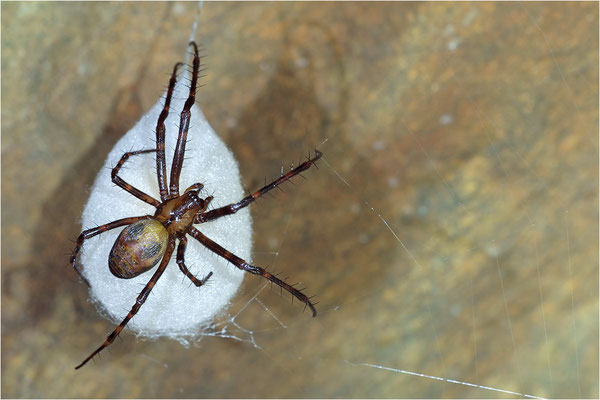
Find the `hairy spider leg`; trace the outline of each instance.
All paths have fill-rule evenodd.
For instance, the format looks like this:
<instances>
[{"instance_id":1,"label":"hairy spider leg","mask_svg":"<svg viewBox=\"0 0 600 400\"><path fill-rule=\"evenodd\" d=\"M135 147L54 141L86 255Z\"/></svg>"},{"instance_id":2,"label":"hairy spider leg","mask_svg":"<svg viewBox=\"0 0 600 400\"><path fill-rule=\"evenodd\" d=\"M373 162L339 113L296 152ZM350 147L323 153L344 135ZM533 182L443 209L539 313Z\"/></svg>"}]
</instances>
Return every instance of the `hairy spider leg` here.
<instances>
[{"instance_id":1,"label":"hairy spider leg","mask_svg":"<svg viewBox=\"0 0 600 400\"><path fill-rule=\"evenodd\" d=\"M127 160L130 156L135 155L143 154L153 152L157 152L157 149L149 149L145 150L141 150L130 152L125 153L115 167L112 169L111 176L113 183L114 183L123 189L139 199L157 208L162 204L159 201L129 184L117 175L122 166Z\"/></svg>"},{"instance_id":2,"label":"hairy spider leg","mask_svg":"<svg viewBox=\"0 0 600 400\"><path fill-rule=\"evenodd\" d=\"M121 323L107 338L104 343L89 356L80 364L74 369L79 369L91 359L105 348L109 346L138 311L146 300L152 289L165 270L169 262L175 246L175 237L171 237L168 244L163 258L158 268L144 288L138 296L134 305L130 311Z\"/></svg>"},{"instance_id":3,"label":"hairy spider leg","mask_svg":"<svg viewBox=\"0 0 600 400\"><path fill-rule=\"evenodd\" d=\"M317 312L314 306L310 301L310 299L299 290L295 288L291 285L269 273L262 268L251 265L244 260L235 255L207 237L198 230L191 226L187 229L187 232L210 250L233 264L238 268L252 274L261 276L289 292L292 295L302 302L312 310L312 316L316 318Z\"/></svg>"},{"instance_id":4,"label":"hairy spider leg","mask_svg":"<svg viewBox=\"0 0 600 400\"><path fill-rule=\"evenodd\" d=\"M198 215L193 223L200 223L209 221L226 215L230 215L247 206L260 197L281 184L311 167L312 165L316 165L316 161L320 159L323 153L315 149L315 155L311 158L301 164L296 168L281 176L279 178L238 202L227 205Z\"/></svg>"},{"instance_id":5,"label":"hairy spider leg","mask_svg":"<svg viewBox=\"0 0 600 400\"><path fill-rule=\"evenodd\" d=\"M199 58L197 44L193 41L188 44L194 48L193 71L190 88L189 95L184 105L184 107L180 115L180 120L179 133L171 169L170 184L170 189L169 198L175 198L179 196L179 179L185 152L188 131L191 115L191 108L195 101L195 95L200 63Z\"/></svg>"},{"instance_id":6,"label":"hairy spider leg","mask_svg":"<svg viewBox=\"0 0 600 400\"><path fill-rule=\"evenodd\" d=\"M165 125L165 121L168 116L170 104L177 79L177 69L184 64L180 62L175 65L171 76L163 110L162 110L157 123L156 134L156 140L157 152L156 156L157 172L157 177L161 201L164 201L168 199L168 193L166 173L165 146L165 136L166 130Z\"/></svg>"},{"instance_id":7,"label":"hairy spider leg","mask_svg":"<svg viewBox=\"0 0 600 400\"><path fill-rule=\"evenodd\" d=\"M130 217L121 219L105 224L84 231L78 236L77 242L70 259L72 266L86 284L90 287L88 280L83 275L76 265L77 256L83 244L84 240L95 236L112 229L137 222L141 220L153 218L149 215L144 216Z\"/></svg>"},{"instance_id":8,"label":"hairy spider leg","mask_svg":"<svg viewBox=\"0 0 600 400\"><path fill-rule=\"evenodd\" d=\"M184 274L194 283L197 288L205 284L208 279L212 276L213 272L209 272L205 277L200 280L195 277L188 269L185 264L184 256L187 244L187 239L185 236L181 236L179 244L177 250L177 254L176 261L179 267L183 274Z\"/></svg>"}]
</instances>

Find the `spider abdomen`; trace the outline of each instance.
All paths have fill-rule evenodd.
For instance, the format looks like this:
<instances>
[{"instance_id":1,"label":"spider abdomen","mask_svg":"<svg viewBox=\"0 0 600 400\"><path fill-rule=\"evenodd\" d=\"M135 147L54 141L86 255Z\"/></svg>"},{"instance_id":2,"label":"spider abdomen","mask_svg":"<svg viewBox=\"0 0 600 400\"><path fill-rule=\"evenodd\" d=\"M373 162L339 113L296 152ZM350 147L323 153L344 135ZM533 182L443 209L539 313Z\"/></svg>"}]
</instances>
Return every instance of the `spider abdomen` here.
<instances>
[{"instance_id":1,"label":"spider abdomen","mask_svg":"<svg viewBox=\"0 0 600 400\"><path fill-rule=\"evenodd\" d=\"M133 278L150 269L156 265L162 258L167 247L168 237L168 233L165 227L158 221L154 219L147 219L132 224L128 226L120 233L111 250L109 257L109 269L114 276L125 279Z\"/></svg>"}]
</instances>

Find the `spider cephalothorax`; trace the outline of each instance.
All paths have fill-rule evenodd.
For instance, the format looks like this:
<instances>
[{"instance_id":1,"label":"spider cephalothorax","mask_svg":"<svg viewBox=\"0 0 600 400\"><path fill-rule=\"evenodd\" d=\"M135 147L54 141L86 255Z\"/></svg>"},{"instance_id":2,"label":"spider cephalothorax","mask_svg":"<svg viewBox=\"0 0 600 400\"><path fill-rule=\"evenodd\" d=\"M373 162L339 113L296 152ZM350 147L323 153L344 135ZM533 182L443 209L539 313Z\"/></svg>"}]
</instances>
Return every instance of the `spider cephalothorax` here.
<instances>
[{"instance_id":1,"label":"spider cephalothorax","mask_svg":"<svg viewBox=\"0 0 600 400\"><path fill-rule=\"evenodd\" d=\"M208 206L213 197L201 198L200 193L204 185L197 182L185 190L183 194L179 194L179 179L184 158L187 135L191 117L191 108L195 101L195 94L200 64L196 43L190 42L194 50L193 69L189 94L180 116L179 134L170 172L170 181L167 187L165 151L165 124L177 78L177 72L182 63L175 64L170 80L164 107L158 119L156 130L156 148L126 152L112 170L111 177L114 183L132 195L156 208L154 215L146 215L121 219L83 231L79 236L71 258L72 265L85 282L90 285L76 266L77 256L85 240L117 227L126 226L115 241L108 258L108 265L112 274L119 278L130 279L150 270L158 264L158 267L137 298L131 310L117 328L110 334L102 345L75 368L80 368L103 349L110 345L144 303L154 286L165 270L178 242L176 260L180 270L199 288L212 276L212 271L201 279L196 278L185 265L184 258L188 234L207 248L242 270L262 277L284 289L311 309L313 316L316 316L316 309L308 297L299 290L261 268L249 264L241 258L230 252L195 228L193 224L200 224L235 213L280 184L311 167L322 156L319 151L295 168L254 193L235 203L207 211ZM157 177L160 196L160 201L125 182L118 174L124 163L132 156L146 153L155 153Z\"/></svg>"}]
</instances>

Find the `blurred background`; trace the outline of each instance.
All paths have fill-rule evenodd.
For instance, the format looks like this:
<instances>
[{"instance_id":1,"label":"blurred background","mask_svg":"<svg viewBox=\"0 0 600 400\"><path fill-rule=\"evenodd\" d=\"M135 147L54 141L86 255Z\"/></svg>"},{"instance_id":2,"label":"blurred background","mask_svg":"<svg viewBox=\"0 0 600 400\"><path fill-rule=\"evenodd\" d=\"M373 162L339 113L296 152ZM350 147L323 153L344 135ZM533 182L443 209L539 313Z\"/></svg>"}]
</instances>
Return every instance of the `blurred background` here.
<instances>
[{"instance_id":1,"label":"blurred background","mask_svg":"<svg viewBox=\"0 0 600 400\"><path fill-rule=\"evenodd\" d=\"M211 331L187 348L172 340L143 341L126 332L101 358L77 371L72 369L115 329L87 300L87 290L67 262L80 228L79 219L93 180L113 144L163 95L174 62L184 60L197 6L193 3L2 3L2 397L442 397L493 398L523 395L569 398L598 396L598 3L204 3L195 39L202 45L208 72L196 99L210 122L237 157L247 189L254 190L317 147L325 154L318 167L274 195L253 205L255 262L301 282L319 303L317 319L257 278L248 277L234 302L217 322L222 334Z\"/></svg>"}]
</instances>

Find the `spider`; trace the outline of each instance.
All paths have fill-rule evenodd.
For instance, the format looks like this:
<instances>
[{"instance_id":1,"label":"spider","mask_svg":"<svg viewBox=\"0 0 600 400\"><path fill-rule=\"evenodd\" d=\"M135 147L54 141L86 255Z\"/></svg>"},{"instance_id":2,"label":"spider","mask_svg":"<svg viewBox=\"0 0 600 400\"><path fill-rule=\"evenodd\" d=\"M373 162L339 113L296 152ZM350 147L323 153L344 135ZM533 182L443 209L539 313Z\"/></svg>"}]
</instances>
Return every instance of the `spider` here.
<instances>
[{"instance_id":1,"label":"spider","mask_svg":"<svg viewBox=\"0 0 600 400\"><path fill-rule=\"evenodd\" d=\"M177 78L178 69L184 64L176 62L171 76L163 109L158 119L156 130L156 148L126 152L111 172L112 182L132 195L156 208L155 214L124 218L86 230L80 234L70 260L72 266L86 284L91 286L76 265L77 256L85 240L115 228L126 226L116 239L108 258L108 265L112 274L118 278L129 279L148 271L158 264L158 267L137 298L135 303L120 325L110 334L101 346L94 351L74 369L78 369L111 344L141 307L166 268L178 242L176 254L176 261L181 271L195 286L200 287L210 279L212 271L201 279L196 278L185 265L184 256L189 235L210 250L242 270L262 277L284 289L311 309L313 318L317 313L314 305L304 293L260 267L251 265L206 236L193 226L230 215L249 205L255 200L286 181L315 165L323 154L316 149L314 155L287 173L238 202L207 211L213 197L200 198L203 183L195 183L180 194L179 179L185 152L186 140L191 117L191 108L194 103L200 64L197 45L193 41L188 44L194 49L192 78L188 97L181 112L179 132L171 168L169 186L167 180L165 153L165 124ZM156 172L160 196L160 201L125 182L118 174L121 168L130 157L148 153L156 153Z\"/></svg>"}]
</instances>

